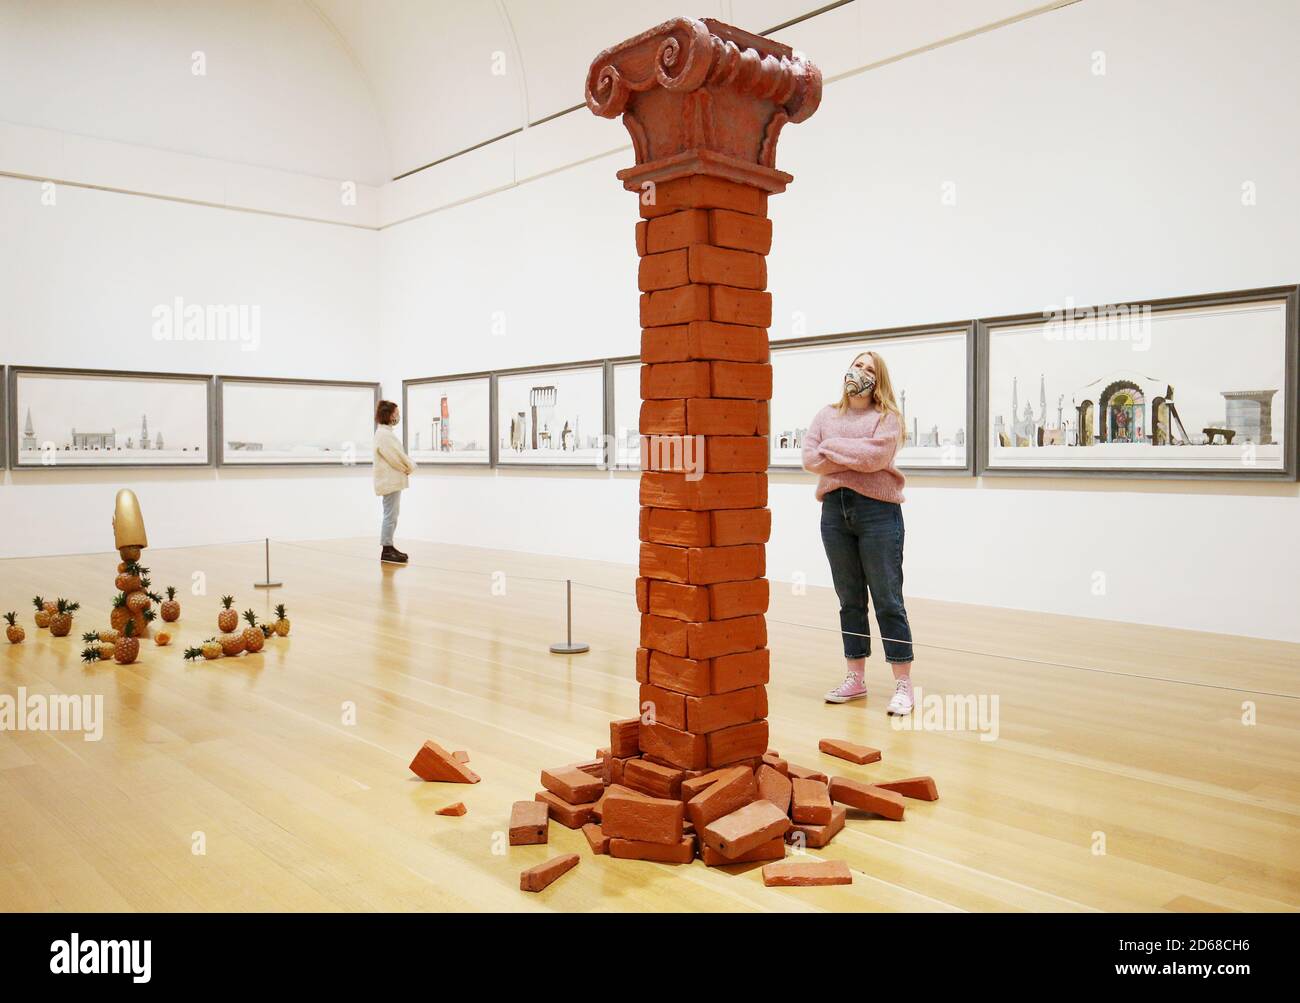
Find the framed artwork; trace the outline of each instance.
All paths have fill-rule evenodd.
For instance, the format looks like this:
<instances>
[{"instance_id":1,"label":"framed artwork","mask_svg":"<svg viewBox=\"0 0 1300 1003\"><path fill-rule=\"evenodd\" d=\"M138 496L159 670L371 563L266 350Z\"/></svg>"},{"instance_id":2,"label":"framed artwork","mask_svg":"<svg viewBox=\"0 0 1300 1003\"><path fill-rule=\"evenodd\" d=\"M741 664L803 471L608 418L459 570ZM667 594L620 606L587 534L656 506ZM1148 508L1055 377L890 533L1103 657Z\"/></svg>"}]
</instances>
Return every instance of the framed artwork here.
<instances>
[{"instance_id":1,"label":"framed artwork","mask_svg":"<svg viewBox=\"0 0 1300 1003\"><path fill-rule=\"evenodd\" d=\"M610 399L607 403L607 409L611 419L611 426L608 432L612 446L612 463L615 469L636 470L640 467L640 445L639 420L641 401L640 379L641 363L639 357L630 357L610 361L608 379Z\"/></svg>"},{"instance_id":2,"label":"framed artwork","mask_svg":"<svg viewBox=\"0 0 1300 1003\"><path fill-rule=\"evenodd\" d=\"M495 374L496 432L495 439L496 463L501 466L601 467L604 461L605 405L605 362L597 361L560 366L522 369Z\"/></svg>"},{"instance_id":3,"label":"framed artwork","mask_svg":"<svg viewBox=\"0 0 1300 1003\"><path fill-rule=\"evenodd\" d=\"M174 467L211 465L212 437L211 376L199 375L23 367L7 368L7 451L11 469L75 467Z\"/></svg>"},{"instance_id":4,"label":"framed artwork","mask_svg":"<svg viewBox=\"0 0 1300 1003\"><path fill-rule=\"evenodd\" d=\"M903 418L905 439L896 456L896 466L911 473L968 474L974 470L970 431L974 420L974 399L971 390L974 368L974 323L967 322L943 326L923 326L772 342L773 389L770 426L771 465L775 469L802 469L803 439L814 415L823 407L839 400L843 375L862 351L875 351L884 359Z\"/></svg>"},{"instance_id":5,"label":"framed artwork","mask_svg":"<svg viewBox=\"0 0 1300 1003\"><path fill-rule=\"evenodd\" d=\"M380 391L379 383L242 377L217 377L217 423L218 463L223 466L335 466L370 465L373 461L374 414Z\"/></svg>"},{"instance_id":6,"label":"framed artwork","mask_svg":"<svg viewBox=\"0 0 1300 1003\"><path fill-rule=\"evenodd\" d=\"M1295 479L1296 470L1297 286L1079 309L1072 307L979 321L980 473Z\"/></svg>"},{"instance_id":7,"label":"framed artwork","mask_svg":"<svg viewBox=\"0 0 1300 1003\"><path fill-rule=\"evenodd\" d=\"M489 372L403 381L403 393L401 419L404 447L417 464L442 465L491 465L491 429L492 381Z\"/></svg>"}]
</instances>

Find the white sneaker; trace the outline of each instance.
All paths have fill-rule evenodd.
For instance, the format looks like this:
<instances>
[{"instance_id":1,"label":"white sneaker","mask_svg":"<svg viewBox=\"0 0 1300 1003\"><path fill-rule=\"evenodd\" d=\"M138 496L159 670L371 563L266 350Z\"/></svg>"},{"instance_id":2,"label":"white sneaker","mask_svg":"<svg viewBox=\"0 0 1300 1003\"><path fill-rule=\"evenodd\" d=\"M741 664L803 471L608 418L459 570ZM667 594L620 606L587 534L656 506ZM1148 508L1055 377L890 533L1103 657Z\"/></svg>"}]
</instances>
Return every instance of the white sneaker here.
<instances>
[{"instance_id":1,"label":"white sneaker","mask_svg":"<svg viewBox=\"0 0 1300 1003\"><path fill-rule=\"evenodd\" d=\"M866 698L867 692L863 676L849 672L837 687L827 692L824 697L825 702L839 704Z\"/></svg>"},{"instance_id":2,"label":"white sneaker","mask_svg":"<svg viewBox=\"0 0 1300 1003\"><path fill-rule=\"evenodd\" d=\"M887 714L901 716L909 714L914 710L914 702L910 680L896 680L896 687L895 692L887 707Z\"/></svg>"}]
</instances>

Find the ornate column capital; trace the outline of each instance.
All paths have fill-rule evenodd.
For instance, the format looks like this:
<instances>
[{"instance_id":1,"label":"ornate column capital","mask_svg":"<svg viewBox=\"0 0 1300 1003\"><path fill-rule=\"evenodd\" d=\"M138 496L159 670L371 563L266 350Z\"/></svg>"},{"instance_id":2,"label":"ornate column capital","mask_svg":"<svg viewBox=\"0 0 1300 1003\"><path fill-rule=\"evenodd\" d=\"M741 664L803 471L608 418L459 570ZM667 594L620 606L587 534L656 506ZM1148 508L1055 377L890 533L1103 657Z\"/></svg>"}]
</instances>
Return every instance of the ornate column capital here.
<instances>
[{"instance_id":1,"label":"ornate column capital","mask_svg":"<svg viewBox=\"0 0 1300 1003\"><path fill-rule=\"evenodd\" d=\"M822 83L819 69L789 47L712 19L676 18L601 52L591 64L586 81L586 104L593 113L610 119L621 115L632 140L637 165L617 173L627 189L638 190L647 181L659 182L695 174L708 174L779 193L792 178L775 167L776 142L785 123L807 120L820 104Z\"/></svg>"}]
</instances>

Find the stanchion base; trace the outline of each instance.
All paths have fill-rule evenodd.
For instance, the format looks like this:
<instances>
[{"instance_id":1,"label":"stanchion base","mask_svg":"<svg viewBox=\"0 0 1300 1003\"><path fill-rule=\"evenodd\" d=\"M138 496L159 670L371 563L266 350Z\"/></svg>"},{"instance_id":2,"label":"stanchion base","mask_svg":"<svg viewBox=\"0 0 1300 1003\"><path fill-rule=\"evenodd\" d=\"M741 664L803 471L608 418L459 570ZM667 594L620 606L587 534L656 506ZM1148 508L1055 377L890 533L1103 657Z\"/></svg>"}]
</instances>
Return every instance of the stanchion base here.
<instances>
[{"instance_id":1,"label":"stanchion base","mask_svg":"<svg viewBox=\"0 0 1300 1003\"><path fill-rule=\"evenodd\" d=\"M551 653L564 654L574 654L587 652L591 649L588 644L580 642L558 642L551 645L549 649Z\"/></svg>"},{"instance_id":2,"label":"stanchion base","mask_svg":"<svg viewBox=\"0 0 1300 1003\"><path fill-rule=\"evenodd\" d=\"M281 588L283 584L282 582L269 582L254 583L254 588L261 589Z\"/></svg>"}]
</instances>

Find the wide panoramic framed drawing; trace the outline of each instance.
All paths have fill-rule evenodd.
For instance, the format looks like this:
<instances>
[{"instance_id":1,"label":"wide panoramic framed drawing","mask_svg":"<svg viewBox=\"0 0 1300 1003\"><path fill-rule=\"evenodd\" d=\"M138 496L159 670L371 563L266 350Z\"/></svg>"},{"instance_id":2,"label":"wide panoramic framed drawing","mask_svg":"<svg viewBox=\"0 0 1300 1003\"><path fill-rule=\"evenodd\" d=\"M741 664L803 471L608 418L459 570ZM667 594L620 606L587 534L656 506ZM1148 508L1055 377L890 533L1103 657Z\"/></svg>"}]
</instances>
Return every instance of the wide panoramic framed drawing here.
<instances>
[{"instance_id":1,"label":"wide panoramic framed drawing","mask_svg":"<svg viewBox=\"0 0 1300 1003\"><path fill-rule=\"evenodd\" d=\"M840 397L843 375L861 352L876 351L885 362L903 418L905 438L896 455L896 466L911 473L960 475L974 472L970 433L974 420L973 382L975 341L974 322L959 322L777 341L772 343L773 384L770 425L771 467L775 470L802 468L803 440L814 414Z\"/></svg>"},{"instance_id":2,"label":"wide panoramic framed drawing","mask_svg":"<svg viewBox=\"0 0 1300 1003\"><path fill-rule=\"evenodd\" d=\"M556 366L536 367L497 372L494 377L496 406L494 447L497 466L540 466L566 468L598 468L604 464L605 404L605 362L601 360Z\"/></svg>"},{"instance_id":3,"label":"wide panoramic framed drawing","mask_svg":"<svg viewBox=\"0 0 1300 1003\"><path fill-rule=\"evenodd\" d=\"M380 392L380 384L368 382L221 376L217 378L217 453L220 466L339 466L370 465L373 461L374 415Z\"/></svg>"},{"instance_id":4,"label":"wide panoramic framed drawing","mask_svg":"<svg viewBox=\"0 0 1300 1003\"><path fill-rule=\"evenodd\" d=\"M11 469L127 467L200 467L212 464L212 378L202 375L14 366L7 369L7 456Z\"/></svg>"},{"instance_id":5,"label":"wide panoramic framed drawing","mask_svg":"<svg viewBox=\"0 0 1300 1003\"><path fill-rule=\"evenodd\" d=\"M450 466L459 465L488 466L491 462L492 397L493 389L491 373L475 373L450 376L404 380L401 419L404 447L417 464Z\"/></svg>"},{"instance_id":6,"label":"wide panoramic framed drawing","mask_svg":"<svg viewBox=\"0 0 1300 1003\"><path fill-rule=\"evenodd\" d=\"M639 425L641 400L640 380L641 362L638 356L609 360L607 377L608 397L606 405L610 423L607 433L610 438L612 455L611 462L615 469L636 470L640 468L641 455Z\"/></svg>"},{"instance_id":7,"label":"wide panoramic framed drawing","mask_svg":"<svg viewBox=\"0 0 1300 1003\"><path fill-rule=\"evenodd\" d=\"M1290 286L1086 308L1069 306L1031 314L982 320L978 323L980 369L978 389L979 473L1294 480L1296 473L1297 288Z\"/></svg>"}]
</instances>

